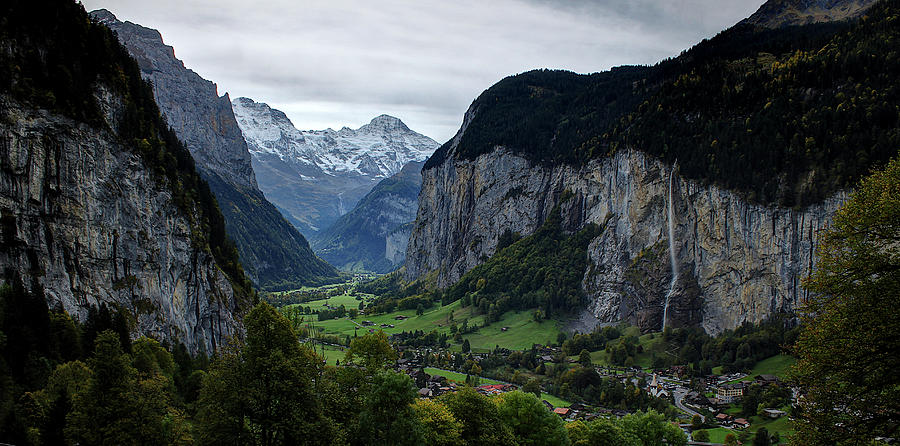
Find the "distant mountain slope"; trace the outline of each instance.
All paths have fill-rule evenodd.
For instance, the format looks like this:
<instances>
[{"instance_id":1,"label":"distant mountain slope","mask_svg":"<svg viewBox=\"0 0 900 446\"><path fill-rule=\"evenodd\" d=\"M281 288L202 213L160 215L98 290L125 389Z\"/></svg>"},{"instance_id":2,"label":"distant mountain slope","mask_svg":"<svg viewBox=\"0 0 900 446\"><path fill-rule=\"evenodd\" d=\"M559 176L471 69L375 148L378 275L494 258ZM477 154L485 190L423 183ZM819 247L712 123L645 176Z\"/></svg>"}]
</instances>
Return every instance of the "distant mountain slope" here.
<instances>
[{"instance_id":1,"label":"distant mountain slope","mask_svg":"<svg viewBox=\"0 0 900 446\"><path fill-rule=\"evenodd\" d=\"M866 10L878 0L769 0L757 12L741 23L761 26L772 28L795 25L805 25L815 23L829 22L856 18L864 14Z\"/></svg>"},{"instance_id":2,"label":"distant mountain slope","mask_svg":"<svg viewBox=\"0 0 900 446\"><path fill-rule=\"evenodd\" d=\"M364 270L382 273L387 273L399 267L405 258L406 245L408 241L411 222L416 218L417 200L422 181L421 170L423 162L410 162L399 173L378 183L357 205L352 211L344 215L333 225L312 241L313 248L320 256L339 268L346 270Z\"/></svg>"},{"instance_id":3,"label":"distant mountain slope","mask_svg":"<svg viewBox=\"0 0 900 446\"><path fill-rule=\"evenodd\" d=\"M258 286L267 290L291 288L335 279L338 271L314 255L304 237L295 230L265 198L258 188L246 143L235 119L228 95L218 96L216 85L188 69L175 57L173 47L165 45L159 32L130 22L120 22L110 11L98 10L90 14L113 30L139 64L142 76L152 82L155 98L170 125L189 150L202 174L206 177L226 219L226 229L236 244L247 273Z\"/></svg>"},{"instance_id":4,"label":"distant mountain slope","mask_svg":"<svg viewBox=\"0 0 900 446\"><path fill-rule=\"evenodd\" d=\"M297 130L283 112L247 98L237 98L233 103L234 112L246 138L260 187L266 195L304 235L311 238L329 227L348 211L381 180L396 174L406 163L425 160L439 146L435 141L411 130L399 119L384 115L374 118L370 123L355 130L346 127L340 130L303 131Z\"/></svg>"},{"instance_id":5,"label":"distant mountain slope","mask_svg":"<svg viewBox=\"0 0 900 446\"><path fill-rule=\"evenodd\" d=\"M209 187L195 169L194 161L160 113L149 85L144 82L137 64L108 28L92 21L80 4L67 0L10 0L0 3L0 185L0 270L6 283L18 276L27 287L46 297L50 307L60 306L75 318L85 319L91 306L110 305L126 317L133 334L150 336L173 343L184 342L191 352L213 352L228 339L240 333L240 320L253 302L253 293L231 241L226 237L224 221Z\"/></svg>"}]
</instances>

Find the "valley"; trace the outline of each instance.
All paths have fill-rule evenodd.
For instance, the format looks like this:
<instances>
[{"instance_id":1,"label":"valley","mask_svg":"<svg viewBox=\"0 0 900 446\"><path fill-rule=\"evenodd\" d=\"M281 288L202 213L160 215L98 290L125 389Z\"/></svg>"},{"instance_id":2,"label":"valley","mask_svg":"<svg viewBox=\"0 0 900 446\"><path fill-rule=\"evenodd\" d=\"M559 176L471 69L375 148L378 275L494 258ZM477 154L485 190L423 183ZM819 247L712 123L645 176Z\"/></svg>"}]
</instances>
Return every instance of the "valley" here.
<instances>
[{"instance_id":1,"label":"valley","mask_svg":"<svg viewBox=\"0 0 900 446\"><path fill-rule=\"evenodd\" d=\"M895 346L900 327L900 73L900 0L768 0L751 14L735 5L699 0L698 18L675 14L681 6L650 0L635 8L513 0L484 9L449 4L398 12L395 4L312 5L220 3L213 13L171 3L160 16L130 1L90 12L74 0L9 0L0 5L0 444L331 445L337 446L594 445L890 445L899 426ZM582 74L543 66L606 68L617 51L630 64ZM442 143L406 125L447 131ZM700 33L713 8L728 19ZM83 0L100 8L109 0Z\"/></svg>"}]
</instances>

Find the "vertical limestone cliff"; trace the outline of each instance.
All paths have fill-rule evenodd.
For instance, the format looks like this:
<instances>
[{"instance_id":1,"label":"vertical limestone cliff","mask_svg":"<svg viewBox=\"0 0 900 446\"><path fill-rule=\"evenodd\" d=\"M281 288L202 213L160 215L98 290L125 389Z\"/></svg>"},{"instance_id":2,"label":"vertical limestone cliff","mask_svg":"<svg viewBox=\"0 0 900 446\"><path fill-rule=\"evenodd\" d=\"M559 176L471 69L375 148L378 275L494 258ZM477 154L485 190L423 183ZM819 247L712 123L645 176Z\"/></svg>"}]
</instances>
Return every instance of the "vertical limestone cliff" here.
<instances>
[{"instance_id":1,"label":"vertical limestone cliff","mask_svg":"<svg viewBox=\"0 0 900 446\"><path fill-rule=\"evenodd\" d=\"M508 230L525 235L535 232L558 202L566 230L574 231L589 223L603 224L604 231L589 244L589 268L584 272L583 287L591 302L588 311L602 322L625 320L639 325L646 331L659 330L672 275L668 245L667 198L672 168L635 150L621 151L611 157L586 163L583 167L537 165L500 147L471 161L454 158L452 151L444 162L425 170L417 217L407 250L406 278L419 280L435 270L439 288L450 286L466 272L494 254L499 236ZM740 325L744 321L759 321L771 314L796 309L804 293L799 281L813 268L817 235L846 197L842 194L803 210L753 205L734 193L680 178L675 168L672 184L673 241L680 274L673 288L666 326L700 325L713 333ZM566 189L574 197L559 203Z\"/></svg>"},{"instance_id":2,"label":"vertical limestone cliff","mask_svg":"<svg viewBox=\"0 0 900 446\"><path fill-rule=\"evenodd\" d=\"M188 216L176 205L164 180L154 176L134 150L123 145L113 133L117 118L123 115L121 100L101 90L97 98L108 122L109 129L93 127L55 114L25 106L0 94L0 212L2 216L2 247L0 251L0 267L7 275L17 273L27 286L41 285L51 307L59 305L75 317L84 318L89 307L105 303L124 312L131 318L133 335L151 335L159 339L184 342L190 351L213 351L240 328L234 316L241 305L237 301L231 284L210 253L196 245Z\"/></svg>"}]
</instances>

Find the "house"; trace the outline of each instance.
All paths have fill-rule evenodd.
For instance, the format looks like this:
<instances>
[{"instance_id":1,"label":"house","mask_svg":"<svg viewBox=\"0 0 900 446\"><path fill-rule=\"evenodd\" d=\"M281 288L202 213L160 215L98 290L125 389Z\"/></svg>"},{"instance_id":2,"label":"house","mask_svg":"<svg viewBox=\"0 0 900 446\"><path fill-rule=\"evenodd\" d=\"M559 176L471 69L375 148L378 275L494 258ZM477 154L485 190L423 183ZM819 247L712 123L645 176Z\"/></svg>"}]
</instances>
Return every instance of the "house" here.
<instances>
[{"instance_id":1,"label":"house","mask_svg":"<svg viewBox=\"0 0 900 446\"><path fill-rule=\"evenodd\" d=\"M569 406L570 409L578 411L582 411L586 409L586 408L583 404L579 403L576 402Z\"/></svg>"},{"instance_id":2,"label":"house","mask_svg":"<svg viewBox=\"0 0 900 446\"><path fill-rule=\"evenodd\" d=\"M717 423L718 423L723 426L727 427L731 426L734 418L724 413L719 413L714 417Z\"/></svg>"},{"instance_id":3,"label":"house","mask_svg":"<svg viewBox=\"0 0 900 446\"><path fill-rule=\"evenodd\" d=\"M402 315L398 315L393 318L396 320L401 321L409 318L407 317L409 316Z\"/></svg>"},{"instance_id":4,"label":"house","mask_svg":"<svg viewBox=\"0 0 900 446\"><path fill-rule=\"evenodd\" d=\"M501 330L503 332L505 332L509 330L509 327L502 327Z\"/></svg>"},{"instance_id":5,"label":"house","mask_svg":"<svg viewBox=\"0 0 900 446\"><path fill-rule=\"evenodd\" d=\"M750 426L750 422L745 419L741 418L740 418L733 420L733 425L735 428L744 429L749 427Z\"/></svg>"},{"instance_id":6,"label":"house","mask_svg":"<svg viewBox=\"0 0 900 446\"><path fill-rule=\"evenodd\" d=\"M748 383L744 382L739 382L737 383L720 385L717 391L717 398L726 402L733 402L742 398L747 387L748 387Z\"/></svg>"},{"instance_id":7,"label":"house","mask_svg":"<svg viewBox=\"0 0 900 446\"><path fill-rule=\"evenodd\" d=\"M420 388L418 392L419 397L426 398L431 397L432 395L432 390L428 388Z\"/></svg>"},{"instance_id":8,"label":"house","mask_svg":"<svg viewBox=\"0 0 900 446\"><path fill-rule=\"evenodd\" d=\"M364 320L363 322L362 320L362 326L373 326L376 324L373 322L368 320Z\"/></svg>"},{"instance_id":9,"label":"house","mask_svg":"<svg viewBox=\"0 0 900 446\"><path fill-rule=\"evenodd\" d=\"M783 411L776 409L771 408L767 408L763 410L764 415L768 417L768 418L775 419L780 418L786 415L787 415L787 413Z\"/></svg>"},{"instance_id":10,"label":"house","mask_svg":"<svg viewBox=\"0 0 900 446\"><path fill-rule=\"evenodd\" d=\"M557 408L553 409L553 412L561 417L565 419L567 417L568 417L571 411L569 408L565 408L559 407L561 408Z\"/></svg>"},{"instance_id":11,"label":"house","mask_svg":"<svg viewBox=\"0 0 900 446\"><path fill-rule=\"evenodd\" d=\"M757 376L756 376L755 380L757 384L763 386L767 386L773 384L778 384L779 380L777 376L769 374L762 374Z\"/></svg>"}]
</instances>

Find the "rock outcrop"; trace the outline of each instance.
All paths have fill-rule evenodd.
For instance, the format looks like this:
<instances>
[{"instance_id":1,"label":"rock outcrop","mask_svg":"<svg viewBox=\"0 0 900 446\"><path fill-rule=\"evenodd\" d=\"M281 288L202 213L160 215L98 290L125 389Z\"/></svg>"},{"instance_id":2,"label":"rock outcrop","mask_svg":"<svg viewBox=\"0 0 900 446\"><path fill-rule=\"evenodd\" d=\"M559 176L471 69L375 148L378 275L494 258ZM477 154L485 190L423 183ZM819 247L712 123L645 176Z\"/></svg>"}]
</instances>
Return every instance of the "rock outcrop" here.
<instances>
[{"instance_id":1,"label":"rock outcrop","mask_svg":"<svg viewBox=\"0 0 900 446\"><path fill-rule=\"evenodd\" d=\"M167 121L191 153L200 171L207 174L213 173L230 183L256 188L256 179L252 168L250 156L234 116L228 94L219 97L216 84L203 78L193 71L186 68L181 60L176 58L173 47L165 44L159 31L128 22L121 22L108 10L91 11L92 17L116 32L120 41L137 61L142 71L142 76L153 84L154 98Z\"/></svg>"},{"instance_id":2,"label":"rock outcrop","mask_svg":"<svg viewBox=\"0 0 900 446\"><path fill-rule=\"evenodd\" d=\"M96 10L90 15L116 32L119 39L139 64L142 77L152 82L155 99L167 121L190 152L200 172L208 182L226 220L226 230L237 246L246 273L257 286L264 289L284 289L319 283L336 278L337 271L313 253L306 239L285 220L259 189L251 163L251 156L241 130L236 120L228 94L218 96L216 85L189 69L175 56L173 47L166 45L158 31L129 22L121 22L108 10Z\"/></svg>"},{"instance_id":3,"label":"rock outcrop","mask_svg":"<svg viewBox=\"0 0 900 446\"><path fill-rule=\"evenodd\" d=\"M740 23L751 24L771 28L778 28L786 26L803 25L815 23L831 22L859 18L862 14L878 0L769 0L758 9L752 16Z\"/></svg>"},{"instance_id":4,"label":"rock outcrop","mask_svg":"<svg viewBox=\"0 0 900 446\"><path fill-rule=\"evenodd\" d=\"M19 275L27 286L41 285L51 307L59 305L75 317L85 317L89 307L106 303L130 316L133 334L150 335L162 340L183 341L191 352L212 351L240 330L234 314L241 304L236 301L232 285L209 252L194 244L191 221L175 203L164 179L157 178L131 148L123 146L112 132L20 104L0 95L0 211L3 221L0 269ZM121 100L101 89L97 97L111 129L117 128L116 117L122 115Z\"/></svg>"},{"instance_id":5,"label":"rock outcrop","mask_svg":"<svg viewBox=\"0 0 900 446\"><path fill-rule=\"evenodd\" d=\"M558 203L566 230L574 231L592 222L603 226L604 230L589 246L590 267L584 272L583 287L591 302L588 311L602 323L624 320L638 324L646 331L659 330L672 274L668 253L667 196L670 175L676 175L672 184L675 258L681 270L669 306L667 326L701 325L713 333L797 308L804 294L799 281L813 268L817 235L845 198L842 194L803 210L752 205L734 193L677 177L677 170L635 150L621 151L610 157L591 161L581 167L537 165L501 147L472 161L454 158L452 140L449 156L442 164L425 170L416 221L407 250L406 279L417 280L436 270L437 286L446 288L495 252L499 236L507 230L528 236L539 227ZM572 191L572 198L559 203L564 191Z\"/></svg>"}]
</instances>

